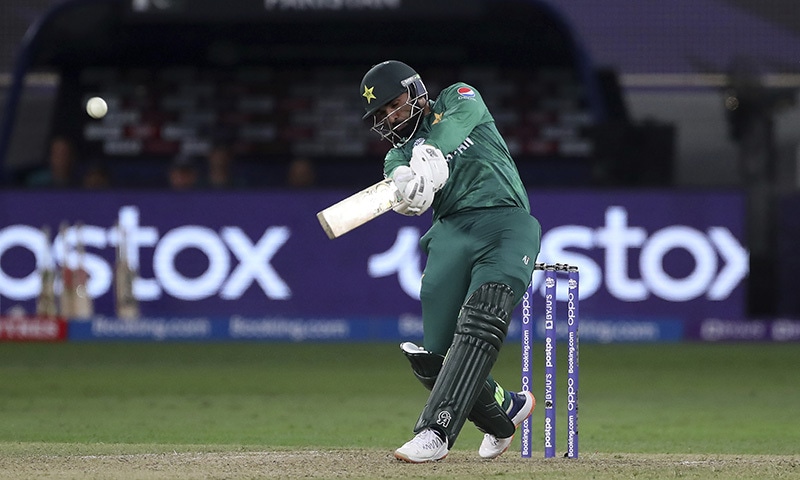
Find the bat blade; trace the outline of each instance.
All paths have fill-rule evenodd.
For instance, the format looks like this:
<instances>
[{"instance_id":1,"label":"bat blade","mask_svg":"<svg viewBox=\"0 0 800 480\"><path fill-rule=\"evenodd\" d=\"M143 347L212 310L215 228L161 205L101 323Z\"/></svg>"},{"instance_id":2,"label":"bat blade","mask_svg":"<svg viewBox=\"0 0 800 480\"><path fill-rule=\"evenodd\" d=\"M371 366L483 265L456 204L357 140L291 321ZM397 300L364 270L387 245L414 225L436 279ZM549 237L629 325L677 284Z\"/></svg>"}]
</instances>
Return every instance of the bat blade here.
<instances>
[{"instance_id":1,"label":"bat blade","mask_svg":"<svg viewBox=\"0 0 800 480\"><path fill-rule=\"evenodd\" d=\"M317 213L317 217L323 229L331 240L339 237L390 210L400 203L402 199L398 189L391 179L385 179L358 192Z\"/></svg>"}]
</instances>

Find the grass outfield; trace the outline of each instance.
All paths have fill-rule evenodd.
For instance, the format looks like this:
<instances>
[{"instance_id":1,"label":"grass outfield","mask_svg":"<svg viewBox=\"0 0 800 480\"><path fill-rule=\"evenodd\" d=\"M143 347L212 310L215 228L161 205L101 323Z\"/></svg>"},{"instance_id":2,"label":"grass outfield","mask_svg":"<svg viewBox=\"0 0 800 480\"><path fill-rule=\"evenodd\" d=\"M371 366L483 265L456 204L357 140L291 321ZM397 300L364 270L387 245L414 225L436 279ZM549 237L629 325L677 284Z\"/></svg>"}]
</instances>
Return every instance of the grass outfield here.
<instances>
[{"instance_id":1,"label":"grass outfield","mask_svg":"<svg viewBox=\"0 0 800 480\"><path fill-rule=\"evenodd\" d=\"M489 462L476 459L481 435L468 423L448 459L433 465L401 465L391 457L392 450L407 440L426 396L395 344L312 345L306 344L139 344L133 343L73 344L0 344L0 478L244 478L275 477L444 478L524 477L537 472L560 478L636 476L640 478L800 478L800 346L793 344L715 344L581 345L580 460L519 459L519 438L502 458ZM519 387L519 347L507 345L495 369L495 377L508 388ZM565 444L564 379L560 375L558 442L561 453ZM542 408L534 412L534 440L541 446ZM535 350L535 381L541 380L541 348ZM559 350L560 369L566 365L563 348ZM533 392L541 397L540 384Z\"/></svg>"}]
</instances>

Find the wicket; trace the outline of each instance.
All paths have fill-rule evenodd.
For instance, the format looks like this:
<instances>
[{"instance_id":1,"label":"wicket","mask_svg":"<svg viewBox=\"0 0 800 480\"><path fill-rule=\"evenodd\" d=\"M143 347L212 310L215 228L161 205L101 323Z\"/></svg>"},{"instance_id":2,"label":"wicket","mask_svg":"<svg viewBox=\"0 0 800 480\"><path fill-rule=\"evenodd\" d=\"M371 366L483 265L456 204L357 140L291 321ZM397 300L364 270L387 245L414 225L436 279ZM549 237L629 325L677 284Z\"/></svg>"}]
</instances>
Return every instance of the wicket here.
<instances>
[{"instance_id":1,"label":"wicket","mask_svg":"<svg viewBox=\"0 0 800 480\"><path fill-rule=\"evenodd\" d=\"M568 349L567 372L567 450L564 456L570 458L578 458L578 397L579 375L579 273L577 267L565 264L554 264L536 263L534 271L545 271L544 360L545 369L544 382L544 458L556 457L556 348L557 298L556 294L559 272L568 274L567 307L567 335ZM523 298L522 305L522 330L521 334L522 350L522 390L530 391L533 384L532 364L533 326L533 303L534 289L532 281ZM521 457L530 458L532 449L532 422L530 416L521 427Z\"/></svg>"}]
</instances>

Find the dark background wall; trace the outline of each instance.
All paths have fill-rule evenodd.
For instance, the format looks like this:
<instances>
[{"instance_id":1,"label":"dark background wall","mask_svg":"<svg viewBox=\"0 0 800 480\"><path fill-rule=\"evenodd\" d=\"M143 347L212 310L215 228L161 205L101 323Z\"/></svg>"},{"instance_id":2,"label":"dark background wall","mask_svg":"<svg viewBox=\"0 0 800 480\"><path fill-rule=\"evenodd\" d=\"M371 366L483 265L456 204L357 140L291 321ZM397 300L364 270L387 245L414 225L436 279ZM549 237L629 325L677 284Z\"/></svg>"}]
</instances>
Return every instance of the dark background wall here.
<instances>
[{"instance_id":1,"label":"dark background wall","mask_svg":"<svg viewBox=\"0 0 800 480\"><path fill-rule=\"evenodd\" d=\"M777 177L781 189L796 189L800 183L797 171L797 146L800 139L800 110L796 106L796 89L800 84L800 65L796 60L796 46L800 41L800 12L791 0L749 0L647 1L613 0L602 2L587 0L547 0L563 13L596 64L617 71L622 88L622 100L634 120L664 122L675 126L674 180L680 186L738 186L743 179L736 163L737 145L729 136L724 99L726 84L724 76L738 63L746 63L770 85L791 90L787 102L774 111ZM34 89L26 93L18 122L23 139L13 145L7 164L16 165L34 162L41 158L43 134L37 127L47 122L47 106L58 78L37 76L28 80ZM6 0L0 3L0 96L7 87L18 46L30 24L49 8L61 2L54 0Z\"/></svg>"}]
</instances>

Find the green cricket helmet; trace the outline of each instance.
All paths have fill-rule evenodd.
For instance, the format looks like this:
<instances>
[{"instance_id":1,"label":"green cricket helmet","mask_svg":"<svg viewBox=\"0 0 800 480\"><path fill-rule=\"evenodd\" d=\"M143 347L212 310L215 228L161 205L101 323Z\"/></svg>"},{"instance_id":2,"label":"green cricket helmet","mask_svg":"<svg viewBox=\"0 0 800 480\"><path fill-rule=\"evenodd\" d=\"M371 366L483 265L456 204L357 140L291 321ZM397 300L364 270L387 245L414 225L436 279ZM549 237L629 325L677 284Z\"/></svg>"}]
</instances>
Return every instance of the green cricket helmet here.
<instances>
[{"instance_id":1,"label":"green cricket helmet","mask_svg":"<svg viewBox=\"0 0 800 480\"><path fill-rule=\"evenodd\" d=\"M409 139L413 136L422 118L422 114L428 98L428 92L418 73L404 62L389 60L373 66L363 77L360 88L360 93L365 110L364 120L373 117L373 129L383 138L388 140L396 147L402 146ZM404 93L408 93L408 100L400 109L408 105L412 108L409 117L404 121L392 126L387 122L387 117L379 118L376 114L379 109Z\"/></svg>"}]
</instances>

